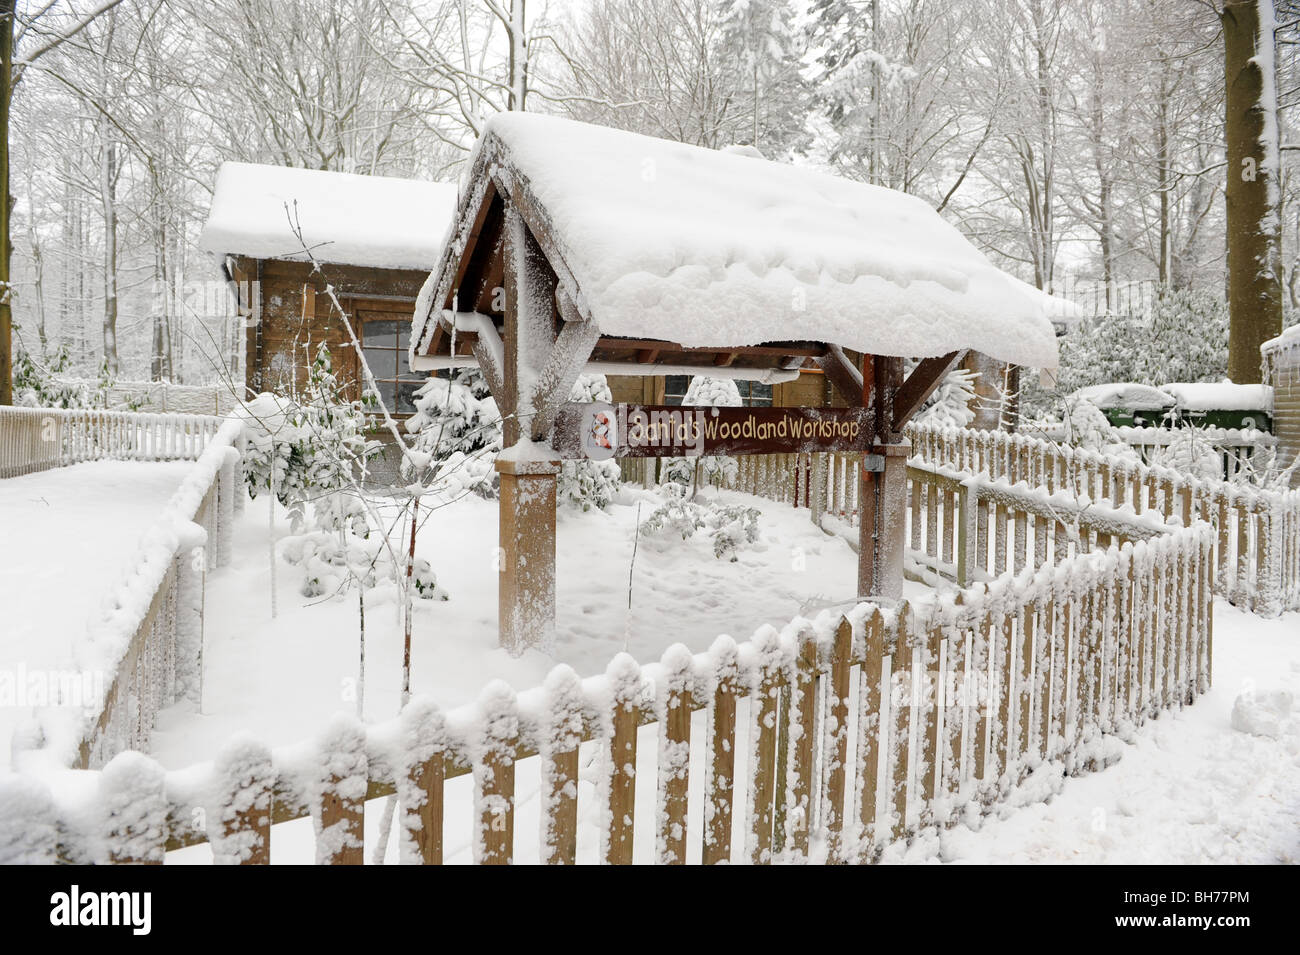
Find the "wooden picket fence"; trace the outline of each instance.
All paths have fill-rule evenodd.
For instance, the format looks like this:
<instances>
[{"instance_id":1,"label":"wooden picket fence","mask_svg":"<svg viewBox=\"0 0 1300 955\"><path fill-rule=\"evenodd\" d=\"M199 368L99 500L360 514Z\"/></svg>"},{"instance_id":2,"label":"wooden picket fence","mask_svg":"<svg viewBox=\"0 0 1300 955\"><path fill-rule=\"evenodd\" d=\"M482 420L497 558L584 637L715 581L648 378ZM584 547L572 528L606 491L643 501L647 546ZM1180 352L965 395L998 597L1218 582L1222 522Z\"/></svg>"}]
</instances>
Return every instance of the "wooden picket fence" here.
<instances>
[{"instance_id":1,"label":"wooden picket fence","mask_svg":"<svg viewBox=\"0 0 1300 955\"><path fill-rule=\"evenodd\" d=\"M75 767L82 769L101 766L117 753L129 750L147 750L158 712L185 696L198 700L203 641L203 622L207 573L232 562L233 526L236 515L243 510L246 498L239 470L242 424L230 418L200 459L159 520L156 539L145 541L134 572L154 578L163 571L147 609L137 624L95 716L88 723L76 745ZM186 524L202 529L203 546L195 546L194 535L174 532Z\"/></svg>"},{"instance_id":2,"label":"wooden picket fence","mask_svg":"<svg viewBox=\"0 0 1300 955\"><path fill-rule=\"evenodd\" d=\"M1201 523L966 588L959 597L890 607L861 604L846 616L794 622L781 634L768 627L742 646L723 636L703 655L671 647L660 662L643 667L622 653L602 676L582 680L562 665L540 687L520 695L496 682L472 706L444 714L430 700L414 699L396 721L364 727L351 718L335 721L316 746L271 751L254 743L236 742L212 764L168 773L140 753L123 753L78 787L52 786L25 776L0 780L0 789L24 787L9 825L24 836L3 844L14 861L161 862L166 851L210 840L217 862L269 863L271 824L311 816L318 863L363 863L365 801L396 794L402 862L442 864L448 835L470 831L474 862L510 864L531 837L543 862L567 865L579 860L580 755L599 752L599 861L679 864L697 857L703 862L871 862L890 844L998 803L1033 772L1078 774L1108 762L1107 736L1125 737L1142 721L1190 702L1211 684L1212 533ZM530 837L516 827L516 770L535 759L540 778L541 824ZM447 817L446 783L470 774L475 788L470 817ZM655 774L654 805L638 797L637 777ZM86 813L85 792L116 811ZM75 807L58 802L70 790L83 795ZM642 747L642 726L658 746ZM704 805L693 823L687 807Z\"/></svg>"},{"instance_id":3,"label":"wooden picket fence","mask_svg":"<svg viewBox=\"0 0 1300 955\"><path fill-rule=\"evenodd\" d=\"M231 561L234 514L242 509L245 497L238 471L243 442L243 426L239 419L192 415L167 415L59 409L2 407L0 411L0 476L7 477L104 458L154 461L191 459L194 463L156 521L147 529L133 565L125 569L123 593L110 595L111 609L96 624L96 637L124 642L125 649L94 712L70 725L66 708L43 713L42 742L57 762L83 769L103 764L119 751L147 748L156 713L183 693L197 688L205 573ZM142 588L153 597L143 606L135 596Z\"/></svg>"},{"instance_id":4,"label":"wooden picket fence","mask_svg":"<svg viewBox=\"0 0 1300 955\"><path fill-rule=\"evenodd\" d=\"M1112 460L1094 452L1061 446L1029 436L998 431L908 427L913 456L909 464L908 548L925 564L961 583L974 579L967 570L994 575L1027 565L1026 548L1034 550L1039 561L1060 556L1062 538L1070 538L1069 553L1115 539L1132 539L1111 523L1127 514L1146 518L1132 526L1150 529L1152 523L1173 520L1189 526L1194 518L1209 522L1215 529L1213 552L1217 593L1234 604L1267 617L1300 607L1300 489L1273 491L1227 481L1198 480L1169 469ZM741 457L735 489L810 510L814 522L821 526L826 515L856 527L861 455L842 453ZM959 471L991 478L997 486L975 482L963 492ZM1002 534L1010 535L1012 551L1000 543ZM965 529L969 539L957 541Z\"/></svg>"},{"instance_id":5,"label":"wooden picket fence","mask_svg":"<svg viewBox=\"0 0 1300 955\"><path fill-rule=\"evenodd\" d=\"M1150 511L1188 523L1196 517L1215 527L1213 556L1217 592L1236 605L1269 617L1300 606L1300 489L1273 491L1225 481L1196 480L1173 470L1113 461L1096 452L1060 446L1024 435L966 429L913 427L909 431L914 455L922 461L1043 489L1052 494L1063 492L1078 498L1081 504L1105 502L1141 514Z\"/></svg>"},{"instance_id":6,"label":"wooden picket fence","mask_svg":"<svg viewBox=\"0 0 1300 955\"><path fill-rule=\"evenodd\" d=\"M74 409L11 407L0 407L0 479L93 460L112 459L156 461L197 459L217 432L224 419L212 415L162 414Z\"/></svg>"}]
</instances>

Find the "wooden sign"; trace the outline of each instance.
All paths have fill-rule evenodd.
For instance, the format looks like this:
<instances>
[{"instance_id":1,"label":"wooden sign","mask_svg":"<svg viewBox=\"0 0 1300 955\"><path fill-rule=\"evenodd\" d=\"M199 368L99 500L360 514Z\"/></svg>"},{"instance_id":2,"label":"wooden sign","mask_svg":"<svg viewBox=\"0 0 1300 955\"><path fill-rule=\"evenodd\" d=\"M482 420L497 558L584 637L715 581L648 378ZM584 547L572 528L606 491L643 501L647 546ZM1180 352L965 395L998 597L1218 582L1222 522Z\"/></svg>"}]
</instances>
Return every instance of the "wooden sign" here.
<instances>
[{"instance_id":1,"label":"wooden sign","mask_svg":"<svg viewBox=\"0 0 1300 955\"><path fill-rule=\"evenodd\" d=\"M696 407L658 405L566 403L557 416L553 445L562 459L602 459L630 457L690 457L704 455L752 455L831 451L865 451L872 442L870 411L864 408Z\"/></svg>"}]
</instances>

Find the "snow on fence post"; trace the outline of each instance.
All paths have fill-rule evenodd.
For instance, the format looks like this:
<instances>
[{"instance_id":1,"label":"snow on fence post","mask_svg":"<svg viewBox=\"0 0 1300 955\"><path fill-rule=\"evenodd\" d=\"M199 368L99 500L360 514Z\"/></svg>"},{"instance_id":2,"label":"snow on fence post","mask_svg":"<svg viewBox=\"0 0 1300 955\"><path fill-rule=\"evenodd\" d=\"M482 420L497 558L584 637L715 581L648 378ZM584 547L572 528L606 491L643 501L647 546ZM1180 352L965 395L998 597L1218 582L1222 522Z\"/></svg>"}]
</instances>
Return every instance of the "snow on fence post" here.
<instances>
[{"instance_id":1,"label":"snow on fence post","mask_svg":"<svg viewBox=\"0 0 1300 955\"><path fill-rule=\"evenodd\" d=\"M879 790L883 707L888 696L881 689L888 685L888 676L884 673L886 632L880 607L873 607L863 624L863 648L859 687L857 741L857 784L855 793L859 809L858 861L866 862L873 858L878 841L877 824L877 807Z\"/></svg>"},{"instance_id":2,"label":"snow on fence post","mask_svg":"<svg viewBox=\"0 0 1300 955\"><path fill-rule=\"evenodd\" d=\"M823 757L822 826L826 830L827 862L833 864L848 861L844 836L846 809L846 776L848 760L851 655L853 646L853 627L847 618L841 617L831 642L826 705L822 745Z\"/></svg>"},{"instance_id":3,"label":"snow on fence post","mask_svg":"<svg viewBox=\"0 0 1300 955\"><path fill-rule=\"evenodd\" d=\"M545 705L539 754L541 765L541 799L542 809L541 862L551 865L574 865L576 861L577 818L577 799L579 775L579 748L584 735L584 698L581 681L568 665L558 665L551 670L544 683Z\"/></svg>"},{"instance_id":4,"label":"snow on fence post","mask_svg":"<svg viewBox=\"0 0 1300 955\"><path fill-rule=\"evenodd\" d=\"M1199 610L1202 631L1201 656L1201 664L1199 670L1198 685L1201 692L1207 692L1212 684L1213 636L1213 614L1214 568L1211 562L1212 556L1212 538L1207 537L1203 544L1202 560L1203 564L1200 589Z\"/></svg>"},{"instance_id":5,"label":"snow on fence post","mask_svg":"<svg viewBox=\"0 0 1300 955\"><path fill-rule=\"evenodd\" d=\"M781 689L787 670L785 654L778 634L772 627L764 627L757 632L752 641L755 659L751 675L749 738L751 742L748 814L751 822L747 836L747 855L751 864L762 865L772 862L772 854L776 792L778 720L780 716Z\"/></svg>"},{"instance_id":6,"label":"snow on fence post","mask_svg":"<svg viewBox=\"0 0 1300 955\"><path fill-rule=\"evenodd\" d=\"M736 701L740 679L736 642L728 636L719 636L709 649L710 672L708 678L712 699L709 715L709 732L711 759L706 772L702 859L706 866L730 861L735 790L735 757Z\"/></svg>"},{"instance_id":7,"label":"snow on fence post","mask_svg":"<svg viewBox=\"0 0 1300 955\"><path fill-rule=\"evenodd\" d=\"M1017 658L1015 632L1015 614L1007 605L1010 596L1004 594L996 603L996 622L990 633L993 638L992 691L997 695L997 715L992 721L990 753L992 760L990 799L1010 787L1009 779L1014 753L1011 745L1012 733L1013 702L1016 691Z\"/></svg>"},{"instance_id":8,"label":"snow on fence post","mask_svg":"<svg viewBox=\"0 0 1300 955\"><path fill-rule=\"evenodd\" d=\"M688 805L691 722L694 681L694 661L689 651L683 644L672 644L661 657L662 677L658 703L660 726L656 857L660 864L684 864L686 860L687 812Z\"/></svg>"},{"instance_id":9,"label":"snow on fence post","mask_svg":"<svg viewBox=\"0 0 1300 955\"><path fill-rule=\"evenodd\" d=\"M909 720L915 720L914 701L917 678L914 647L912 637L912 607L905 599L898 607L895 626L895 636L890 653L889 718L886 755L888 769L886 802L892 812L890 830L892 839L900 839L907 829L907 809L909 754Z\"/></svg>"},{"instance_id":10,"label":"snow on fence post","mask_svg":"<svg viewBox=\"0 0 1300 955\"><path fill-rule=\"evenodd\" d=\"M417 697L408 702L400 717L402 759L397 776L396 794L402 810L399 843L399 861L404 864L442 865L443 859L444 793L447 739L445 721L440 709L427 698Z\"/></svg>"},{"instance_id":11,"label":"snow on fence post","mask_svg":"<svg viewBox=\"0 0 1300 955\"><path fill-rule=\"evenodd\" d=\"M924 632L920 637L920 682L912 697L913 707L921 710L917 742L920 750L913 775L921 790L919 802L919 825L923 827L933 822L931 815L939 791L941 759L940 738L940 713L943 688L940 667L944 634L938 613L931 612L919 627Z\"/></svg>"},{"instance_id":12,"label":"snow on fence post","mask_svg":"<svg viewBox=\"0 0 1300 955\"><path fill-rule=\"evenodd\" d=\"M789 727L789 763L787 773L784 844L798 862L808 860L809 832L812 821L813 729L815 721L817 661L817 640L815 632L805 628L796 636L796 657L787 720Z\"/></svg>"},{"instance_id":13,"label":"snow on fence post","mask_svg":"<svg viewBox=\"0 0 1300 955\"><path fill-rule=\"evenodd\" d=\"M606 675L610 688L608 727L606 824L603 828L603 862L613 865L629 865L633 862L638 715L642 685L640 667L630 655L624 652L616 655L607 668Z\"/></svg>"},{"instance_id":14,"label":"snow on fence post","mask_svg":"<svg viewBox=\"0 0 1300 955\"><path fill-rule=\"evenodd\" d=\"M233 528L235 509L234 502L236 495L236 467L238 460L238 451L230 449L221 465L217 481L217 538L215 542L215 559L217 566L224 566L230 563L233 555Z\"/></svg>"},{"instance_id":15,"label":"snow on fence post","mask_svg":"<svg viewBox=\"0 0 1300 955\"><path fill-rule=\"evenodd\" d=\"M340 714L333 720L319 744L319 772L314 782L312 813L315 830L315 856L317 864L334 865L363 865L364 858L363 809L368 785L365 730L354 717Z\"/></svg>"},{"instance_id":16,"label":"snow on fence post","mask_svg":"<svg viewBox=\"0 0 1300 955\"><path fill-rule=\"evenodd\" d=\"M108 862L115 864L163 864L168 828L168 805L165 793L165 773L161 766L139 752L130 751L117 754L98 775L99 799Z\"/></svg>"},{"instance_id":17,"label":"snow on fence post","mask_svg":"<svg viewBox=\"0 0 1300 955\"><path fill-rule=\"evenodd\" d=\"M1255 512L1256 522L1257 572L1256 577L1257 603L1253 609L1262 616L1273 617L1279 616L1283 609L1282 592L1281 556L1283 551L1279 537L1284 525L1280 503L1264 495L1258 495Z\"/></svg>"},{"instance_id":18,"label":"snow on fence post","mask_svg":"<svg viewBox=\"0 0 1300 955\"><path fill-rule=\"evenodd\" d=\"M508 685L498 679L487 685L479 696L478 706L481 722L478 743L478 757L474 762L474 778L475 784L474 861L479 864L509 865L513 862L515 782L515 756L519 740L519 721L516 695Z\"/></svg>"},{"instance_id":19,"label":"snow on fence post","mask_svg":"<svg viewBox=\"0 0 1300 955\"><path fill-rule=\"evenodd\" d=\"M45 783L35 778L17 773L0 774L0 865L48 865L58 861L59 828L52 795Z\"/></svg>"},{"instance_id":20,"label":"snow on fence post","mask_svg":"<svg viewBox=\"0 0 1300 955\"><path fill-rule=\"evenodd\" d=\"M265 865L270 863L270 833L273 790L275 778L270 750L263 743L247 738L236 738L225 746L213 764L216 803L208 813L208 833L215 864L240 865Z\"/></svg>"}]
</instances>

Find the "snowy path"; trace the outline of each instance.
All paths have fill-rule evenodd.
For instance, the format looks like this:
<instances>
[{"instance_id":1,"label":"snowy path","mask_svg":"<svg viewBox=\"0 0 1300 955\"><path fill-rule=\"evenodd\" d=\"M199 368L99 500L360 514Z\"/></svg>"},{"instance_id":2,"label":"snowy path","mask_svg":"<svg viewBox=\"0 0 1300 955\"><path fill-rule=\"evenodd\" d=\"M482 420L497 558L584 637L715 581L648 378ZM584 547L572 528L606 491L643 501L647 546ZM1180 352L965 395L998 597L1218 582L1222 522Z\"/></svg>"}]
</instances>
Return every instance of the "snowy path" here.
<instances>
[{"instance_id":1,"label":"snowy path","mask_svg":"<svg viewBox=\"0 0 1300 955\"><path fill-rule=\"evenodd\" d=\"M80 464L0 481L0 522L4 546L0 558L0 604L5 608L0 623L0 679L8 683L0 703L0 767L9 765L11 733L31 710L16 688L23 676L40 678L44 672L70 669L74 664L73 647L133 558L142 535L179 486L191 462L135 462L103 461Z\"/></svg>"}]
</instances>

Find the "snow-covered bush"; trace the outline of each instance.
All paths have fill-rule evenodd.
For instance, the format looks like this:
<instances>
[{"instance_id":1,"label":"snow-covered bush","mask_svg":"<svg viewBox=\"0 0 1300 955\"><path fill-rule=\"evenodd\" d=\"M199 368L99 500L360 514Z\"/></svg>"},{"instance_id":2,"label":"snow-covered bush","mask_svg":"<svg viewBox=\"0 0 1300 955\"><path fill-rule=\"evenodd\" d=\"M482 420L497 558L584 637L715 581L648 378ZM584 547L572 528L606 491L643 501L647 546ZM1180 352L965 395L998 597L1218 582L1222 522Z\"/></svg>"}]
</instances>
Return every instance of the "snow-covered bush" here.
<instances>
[{"instance_id":1,"label":"snow-covered bush","mask_svg":"<svg viewBox=\"0 0 1300 955\"><path fill-rule=\"evenodd\" d=\"M286 397L265 393L242 405L239 413L246 419L247 446L243 461L244 476L251 497L256 497L260 490L273 488L277 499L287 508L295 531L303 527L308 500L353 485L370 458L380 450L380 442L366 439L366 432L374 423L369 411L376 402L372 395L355 402L347 399L334 371L329 349L322 343L309 370L307 385L296 394Z\"/></svg>"},{"instance_id":2,"label":"snow-covered bush","mask_svg":"<svg viewBox=\"0 0 1300 955\"><path fill-rule=\"evenodd\" d=\"M452 498L470 490L489 498L497 494L498 480L493 463L502 446L502 427L500 413L478 369L458 369L451 378L431 377L414 395L416 411L405 423L406 430L415 436L412 447L429 462L426 474L412 475L409 458L403 461L403 476L437 487Z\"/></svg>"},{"instance_id":3,"label":"snow-covered bush","mask_svg":"<svg viewBox=\"0 0 1300 955\"><path fill-rule=\"evenodd\" d=\"M1171 382L1220 381L1226 374L1228 327L1227 307L1220 296L1204 290L1166 290L1138 314L1111 314L1082 322L1061 339L1059 367L1056 388L1048 390L1039 386L1034 375L1022 375L1022 409L1026 415L1060 414L1061 398L1082 387L1111 382L1134 382L1155 386Z\"/></svg>"},{"instance_id":4,"label":"snow-covered bush","mask_svg":"<svg viewBox=\"0 0 1300 955\"><path fill-rule=\"evenodd\" d=\"M557 480L557 502L587 511L594 507L602 509L609 504L621 485L621 473L617 462L611 459L604 461L581 460L565 462ZM579 375L571 391L570 401L582 403L612 403L612 394L604 375Z\"/></svg>"},{"instance_id":5,"label":"snow-covered bush","mask_svg":"<svg viewBox=\"0 0 1300 955\"><path fill-rule=\"evenodd\" d=\"M689 500L687 485L671 481L660 488L665 501L640 524L640 533L652 539L690 539L697 531L706 530L712 542L715 557L735 562L739 550L758 541L759 535L758 520L761 512L754 508L735 505L726 505L710 499Z\"/></svg>"},{"instance_id":6,"label":"snow-covered bush","mask_svg":"<svg viewBox=\"0 0 1300 955\"><path fill-rule=\"evenodd\" d=\"M976 397L974 385L977 375L973 370L956 367L948 372L943 382L923 406L915 419L918 424L942 427L966 427L975 419L975 412L972 405Z\"/></svg>"},{"instance_id":7,"label":"snow-covered bush","mask_svg":"<svg viewBox=\"0 0 1300 955\"><path fill-rule=\"evenodd\" d=\"M303 580L299 591L308 598L344 592L350 581L358 581L366 589L372 588L381 582L394 580L405 575L405 555L396 553L383 543L382 533L356 533L347 528L336 528L331 530L319 529L286 537L279 543L279 555L289 563L302 569ZM439 586L431 565L426 559L417 557L412 567L412 579L416 593L423 600L449 600L449 594Z\"/></svg>"},{"instance_id":8,"label":"snow-covered bush","mask_svg":"<svg viewBox=\"0 0 1300 955\"><path fill-rule=\"evenodd\" d=\"M1141 464L1141 458L1134 449L1120 438L1118 433L1097 405L1085 397L1073 396L1064 403L1065 443L1071 447L1089 450L1106 455L1114 461L1135 464Z\"/></svg>"},{"instance_id":9,"label":"snow-covered bush","mask_svg":"<svg viewBox=\"0 0 1300 955\"><path fill-rule=\"evenodd\" d=\"M1220 480L1223 476L1223 460L1221 451L1205 438L1197 428L1174 428L1170 444L1158 448L1149 455L1148 464L1173 469L1184 476L1205 480Z\"/></svg>"},{"instance_id":10,"label":"snow-covered bush","mask_svg":"<svg viewBox=\"0 0 1300 955\"><path fill-rule=\"evenodd\" d=\"M666 482L689 484L707 483L721 486L735 480L738 470L736 458L719 456L703 457L677 457L665 458L661 467L661 479ZM738 407L743 404L735 380L693 376L682 402L682 407Z\"/></svg>"},{"instance_id":11,"label":"snow-covered bush","mask_svg":"<svg viewBox=\"0 0 1300 955\"><path fill-rule=\"evenodd\" d=\"M14 404L18 406L75 409L108 409L110 405L110 391L115 381L106 360L101 361L95 382L61 380L59 376L71 373L72 358L69 344L61 343L42 365L21 347L16 351L13 367L13 384ZM121 402L121 410L138 410L142 401L137 398Z\"/></svg>"}]
</instances>

